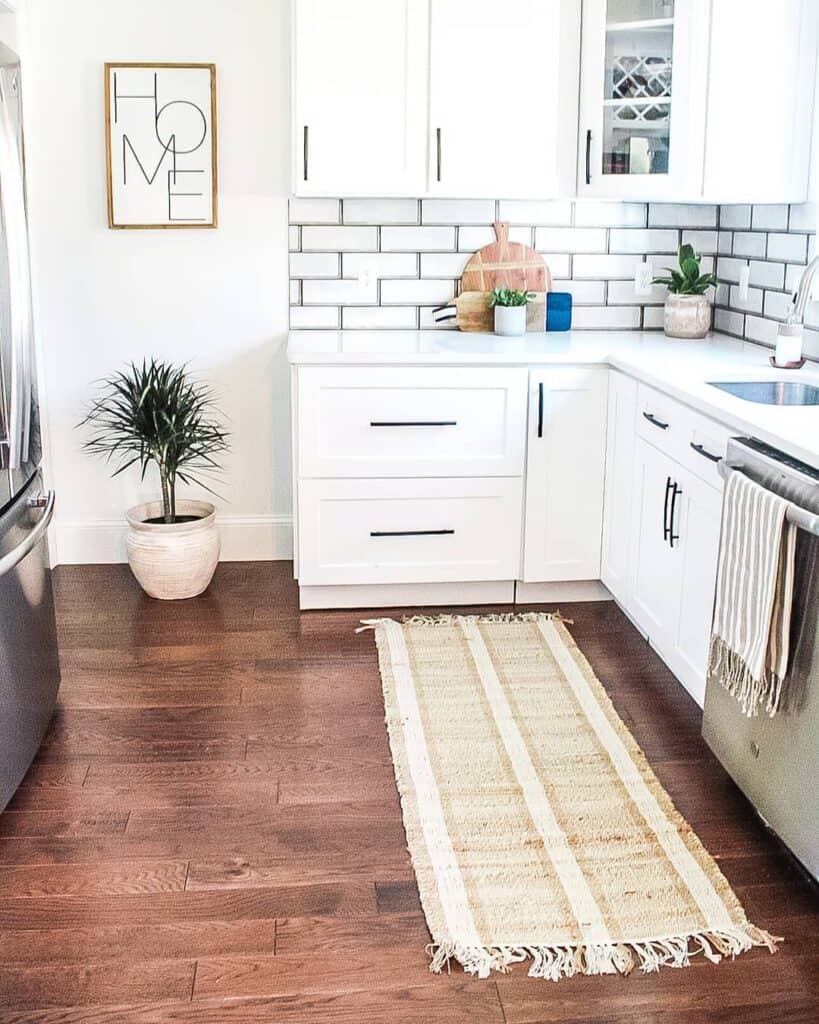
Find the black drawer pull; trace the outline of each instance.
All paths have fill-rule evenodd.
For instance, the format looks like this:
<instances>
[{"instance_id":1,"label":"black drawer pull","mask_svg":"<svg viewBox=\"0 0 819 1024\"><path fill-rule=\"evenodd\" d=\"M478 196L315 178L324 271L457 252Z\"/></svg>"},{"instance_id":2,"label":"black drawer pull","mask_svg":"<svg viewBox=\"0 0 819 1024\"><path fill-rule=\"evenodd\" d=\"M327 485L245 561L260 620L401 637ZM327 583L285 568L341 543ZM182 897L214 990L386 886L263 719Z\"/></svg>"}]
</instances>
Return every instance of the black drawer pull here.
<instances>
[{"instance_id":1,"label":"black drawer pull","mask_svg":"<svg viewBox=\"0 0 819 1024\"><path fill-rule=\"evenodd\" d=\"M453 426L457 426L457 421L453 420L443 420L439 421L370 421L370 427L430 427Z\"/></svg>"},{"instance_id":2,"label":"black drawer pull","mask_svg":"<svg viewBox=\"0 0 819 1024\"><path fill-rule=\"evenodd\" d=\"M434 529L432 530L417 530L395 531L370 531L370 537L388 537L411 536L435 536L454 535L455 529Z\"/></svg>"},{"instance_id":3,"label":"black drawer pull","mask_svg":"<svg viewBox=\"0 0 819 1024\"><path fill-rule=\"evenodd\" d=\"M721 461L721 456L708 452L703 445L691 442L690 447L700 455L715 463Z\"/></svg>"},{"instance_id":4,"label":"black drawer pull","mask_svg":"<svg viewBox=\"0 0 819 1024\"><path fill-rule=\"evenodd\" d=\"M669 423L659 420L651 413L647 412L643 412L643 417L653 425L663 430L668 429Z\"/></svg>"}]
</instances>

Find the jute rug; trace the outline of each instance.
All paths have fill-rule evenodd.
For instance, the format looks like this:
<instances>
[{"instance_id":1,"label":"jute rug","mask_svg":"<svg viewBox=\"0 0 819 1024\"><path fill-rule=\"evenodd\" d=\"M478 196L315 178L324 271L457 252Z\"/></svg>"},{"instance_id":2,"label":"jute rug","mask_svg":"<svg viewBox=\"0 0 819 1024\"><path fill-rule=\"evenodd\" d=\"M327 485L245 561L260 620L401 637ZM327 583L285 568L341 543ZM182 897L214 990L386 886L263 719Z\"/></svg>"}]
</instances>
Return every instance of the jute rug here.
<instances>
[{"instance_id":1,"label":"jute rug","mask_svg":"<svg viewBox=\"0 0 819 1024\"><path fill-rule=\"evenodd\" d=\"M645 971L686 966L695 952L715 962L761 945L774 952L776 939L750 924L724 876L671 802L559 617L528 613L520 616L413 618L402 624L390 619L367 620L363 628L375 628L390 741L408 844L431 936L431 969L437 973L454 958L468 972L483 977L530 958L530 975L555 980L576 974L627 973L636 963Z\"/></svg>"}]
</instances>

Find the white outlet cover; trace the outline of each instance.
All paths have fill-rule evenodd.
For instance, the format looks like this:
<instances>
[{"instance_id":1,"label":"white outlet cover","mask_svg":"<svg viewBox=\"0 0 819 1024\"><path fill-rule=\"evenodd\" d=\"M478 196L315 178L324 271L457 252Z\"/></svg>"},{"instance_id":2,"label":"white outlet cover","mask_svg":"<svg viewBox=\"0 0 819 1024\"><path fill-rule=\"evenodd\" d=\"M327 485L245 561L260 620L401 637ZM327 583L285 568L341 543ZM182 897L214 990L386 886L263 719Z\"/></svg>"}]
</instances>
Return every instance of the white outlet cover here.
<instances>
[{"instance_id":1,"label":"white outlet cover","mask_svg":"<svg viewBox=\"0 0 819 1024\"><path fill-rule=\"evenodd\" d=\"M653 276L653 268L650 261L646 260L637 265L635 276L635 295L646 295L650 294Z\"/></svg>"},{"instance_id":2,"label":"white outlet cover","mask_svg":"<svg viewBox=\"0 0 819 1024\"><path fill-rule=\"evenodd\" d=\"M377 268L375 262L371 260L361 260L359 266L358 282L362 289L368 291L375 286L377 274Z\"/></svg>"},{"instance_id":3,"label":"white outlet cover","mask_svg":"<svg viewBox=\"0 0 819 1024\"><path fill-rule=\"evenodd\" d=\"M749 293L750 267L747 265L740 269L738 286L740 299L747 300Z\"/></svg>"}]
</instances>

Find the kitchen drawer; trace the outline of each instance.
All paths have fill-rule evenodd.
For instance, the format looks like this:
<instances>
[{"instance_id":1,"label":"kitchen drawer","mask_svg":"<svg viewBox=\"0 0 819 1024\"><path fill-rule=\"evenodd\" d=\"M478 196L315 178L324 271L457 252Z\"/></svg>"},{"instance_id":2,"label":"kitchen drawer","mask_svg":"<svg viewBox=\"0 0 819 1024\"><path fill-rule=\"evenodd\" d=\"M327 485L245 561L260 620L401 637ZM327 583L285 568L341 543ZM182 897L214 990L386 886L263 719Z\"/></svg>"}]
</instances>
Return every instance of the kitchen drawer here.
<instances>
[{"instance_id":1,"label":"kitchen drawer","mask_svg":"<svg viewBox=\"0 0 819 1024\"><path fill-rule=\"evenodd\" d=\"M672 457L678 457L683 444L685 408L674 399L644 384L638 384L637 401L636 431L637 435Z\"/></svg>"},{"instance_id":2,"label":"kitchen drawer","mask_svg":"<svg viewBox=\"0 0 819 1024\"><path fill-rule=\"evenodd\" d=\"M512 580L519 577L522 518L522 478L498 478L470 479L301 480L299 484L299 579L300 585L375 584Z\"/></svg>"},{"instance_id":3,"label":"kitchen drawer","mask_svg":"<svg viewBox=\"0 0 819 1024\"><path fill-rule=\"evenodd\" d=\"M528 373L526 369L311 367L298 370L298 477L305 478L520 476L523 471Z\"/></svg>"},{"instance_id":4,"label":"kitchen drawer","mask_svg":"<svg viewBox=\"0 0 819 1024\"><path fill-rule=\"evenodd\" d=\"M685 409L684 428L682 432L683 447L680 458L683 465L705 482L721 490L724 483L717 470L717 461L725 457L728 441L732 436L736 436L737 432L712 419L693 410Z\"/></svg>"}]
</instances>

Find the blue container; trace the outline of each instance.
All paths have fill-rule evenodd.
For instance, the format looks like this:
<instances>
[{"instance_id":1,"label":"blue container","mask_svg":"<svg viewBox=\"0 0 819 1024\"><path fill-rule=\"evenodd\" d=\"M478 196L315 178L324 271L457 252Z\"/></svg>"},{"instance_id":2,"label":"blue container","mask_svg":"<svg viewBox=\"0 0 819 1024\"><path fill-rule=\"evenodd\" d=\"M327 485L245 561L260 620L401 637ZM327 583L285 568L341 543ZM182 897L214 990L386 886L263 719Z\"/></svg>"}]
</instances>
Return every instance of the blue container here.
<instances>
[{"instance_id":1,"label":"blue container","mask_svg":"<svg viewBox=\"0 0 819 1024\"><path fill-rule=\"evenodd\" d=\"M572 313L572 295L567 292L548 292L547 296L546 313L546 331L567 331L571 329Z\"/></svg>"}]
</instances>

